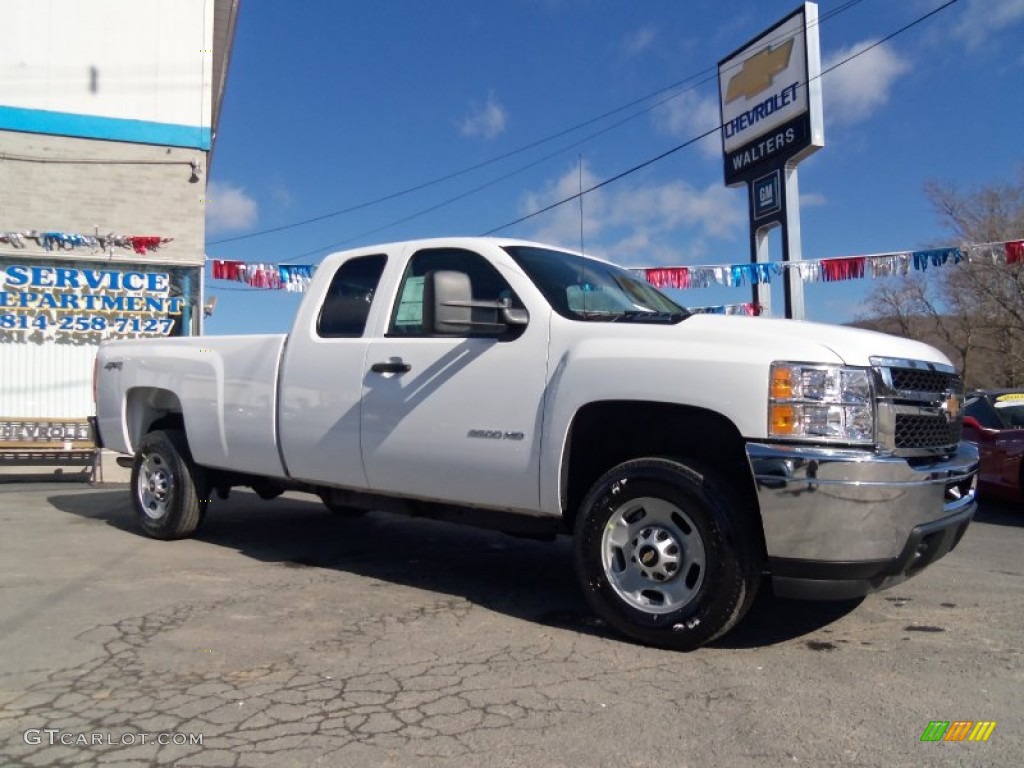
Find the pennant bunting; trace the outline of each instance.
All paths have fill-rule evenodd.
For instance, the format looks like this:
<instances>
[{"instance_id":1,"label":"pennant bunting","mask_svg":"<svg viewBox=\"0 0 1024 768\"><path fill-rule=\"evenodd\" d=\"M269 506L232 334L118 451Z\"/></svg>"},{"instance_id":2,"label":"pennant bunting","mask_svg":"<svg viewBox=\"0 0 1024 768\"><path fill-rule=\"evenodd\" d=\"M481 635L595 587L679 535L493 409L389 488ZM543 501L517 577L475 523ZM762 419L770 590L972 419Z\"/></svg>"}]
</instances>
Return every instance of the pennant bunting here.
<instances>
[{"instance_id":1,"label":"pennant bunting","mask_svg":"<svg viewBox=\"0 0 1024 768\"><path fill-rule=\"evenodd\" d=\"M721 286L737 287L772 283L772 278L786 274L786 270L796 270L803 282L812 283L907 275L912 267L915 271L968 261L1003 261L1008 264L1024 263L1024 241L1005 242L904 252L897 252L802 261L713 265L647 267L631 268L633 272L655 287L682 290ZM254 288L306 292L317 265L258 263L209 258L213 279L241 282ZM747 303L690 309L697 313L761 315L761 306ZM0 233L0 242L8 242L17 248L23 233ZM77 247L58 239L59 247Z\"/></svg>"},{"instance_id":2,"label":"pennant bunting","mask_svg":"<svg viewBox=\"0 0 1024 768\"><path fill-rule=\"evenodd\" d=\"M941 248L907 252L898 252L791 262L750 263L727 265L714 265L642 267L631 269L657 288L704 288L718 286L735 287L770 283L773 276L783 275L788 270L796 270L803 282L811 283L843 281L868 277L877 278L907 275L912 267L916 271L924 271L931 267L959 264L964 261L1015 264L1024 262L1024 241L1014 241Z\"/></svg>"},{"instance_id":3,"label":"pennant bunting","mask_svg":"<svg viewBox=\"0 0 1024 768\"><path fill-rule=\"evenodd\" d=\"M686 289L690 287L690 279L688 267L661 268L655 268L644 270L647 282L656 287L661 288L669 287L679 289Z\"/></svg>"},{"instance_id":4,"label":"pennant bunting","mask_svg":"<svg viewBox=\"0 0 1024 768\"><path fill-rule=\"evenodd\" d=\"M738 304L721 305L701 307L688 307L689 311L694 314L742 315L747 316L760 316L762 313L762 308L759 304L753 303L742 303Z\"/></svg>"},{"instance_id":5,"label":"pennant bunting","mask_svg":"<svg viewBox=\"0 0 1024 768\"><path fill-rule=\"evenodd\" d=\"M254 263L232 260L210 259L212 279L241 282L253 288L271 290L285 290L289 292L306 292L316 269L316 265Z\"/></svg>"},{"instance_id":6,"label":"pennant bunting","mask_svg":"<svg viewBox=\"0 0 1024 768\"><path fill-rule=\"evenodd\" d=\"M15 232L0 232L0 243L5 243L17 249L25 249L27 240L35 241L44 251L73 250L80 248L88 248L94 252L100 250L111 251L115 248L131 250L140 255L145 255L150 251L154 251L164 244L172 242L173 238L150 235L118 235L111 233L104 235L87 235L57 231L40 232L33 230Z\"/></svg>"},{"instance_id":7,"label":"pennant bunting","mask_svg":"<svg viewBox=\"0 0 1024 768\"><path fill-rule=\"evenodd\" d=\"M864 278L866 258L861 256L859 257L821 259L821 279L826 282Z\"/></svg>"}]
</instances>

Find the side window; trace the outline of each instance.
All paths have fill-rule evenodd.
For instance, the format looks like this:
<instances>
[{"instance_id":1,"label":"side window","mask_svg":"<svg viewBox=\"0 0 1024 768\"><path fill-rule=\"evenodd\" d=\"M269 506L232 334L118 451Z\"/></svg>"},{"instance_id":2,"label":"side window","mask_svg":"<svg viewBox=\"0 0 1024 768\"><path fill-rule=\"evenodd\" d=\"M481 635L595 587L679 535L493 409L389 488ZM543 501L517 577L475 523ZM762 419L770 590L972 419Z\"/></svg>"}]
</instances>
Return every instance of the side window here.
<instances>
[{"instance_id":1,"label":"side window","mask_svg":"<svg viewBox=\"0 0 1024 768\"><path fill-rule=\"evenodd\" d=\"M374 294L388 258L382 254L355 258L343 263L335 274L324 300L317 323L318 336L329 338L346 337L359 337L363 334Z\"/></svg>"},{"instance_id":2,"label":"side window","mask_svg":"<svg viewBox=\"0 0 1024 768\"><path fill-rule=\"evenodd\" d=\"M426 275L431 271L452 270L466 273L469 277L472 289L472 299L478 301L494 301L500 299L509 299L512 307L519 308L523 306L508 284L491 264L479 254L466 250L450 248L421 250L412 256L404 273L388 332L388 336L425 336L426 332L423 325L423 287ZM485 323L495 323L497 319L497 310L480 308L473 310L473 321ZM491 331L485 330L476 335L494 335Z\"/></svg>"}]
</instances>

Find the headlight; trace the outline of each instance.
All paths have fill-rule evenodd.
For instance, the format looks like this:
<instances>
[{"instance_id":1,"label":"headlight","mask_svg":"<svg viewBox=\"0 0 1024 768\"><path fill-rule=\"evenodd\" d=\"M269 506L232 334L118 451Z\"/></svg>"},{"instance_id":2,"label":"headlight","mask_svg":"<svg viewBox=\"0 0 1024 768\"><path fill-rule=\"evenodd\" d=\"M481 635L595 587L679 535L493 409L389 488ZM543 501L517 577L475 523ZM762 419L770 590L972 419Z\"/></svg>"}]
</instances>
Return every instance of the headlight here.
<instances>
[{"instance_id":1,"label":"headlight","mask_svg":"<svg viewBox=\"0 0 1024 768\"><path fill-rule=\"evenodd\" d=\"M769 436L781 438L812 440L828 440L840 442L869 444L874 442L874 401L869 369L844 367L829 365L774 362L770 371L768 422Z\"/></svg>"}]
</instances>

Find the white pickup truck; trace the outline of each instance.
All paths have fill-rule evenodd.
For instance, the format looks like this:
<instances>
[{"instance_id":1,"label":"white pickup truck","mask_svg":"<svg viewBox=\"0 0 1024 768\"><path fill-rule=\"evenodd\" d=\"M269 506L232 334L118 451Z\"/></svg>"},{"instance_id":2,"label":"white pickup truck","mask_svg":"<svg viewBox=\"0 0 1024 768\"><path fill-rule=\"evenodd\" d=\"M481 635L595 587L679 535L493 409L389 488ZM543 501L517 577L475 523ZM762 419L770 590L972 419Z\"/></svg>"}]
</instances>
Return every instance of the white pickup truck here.
<instances>
[{"instance_id":1,"label":"white pickup truck","mask_svg":"<svg viewBox=\"0 0 1024 768\"><path fill-rule=\"evenodd\" d=\"M954 548L973 516L977 453L960 441L962 384L946 356L922 343L856 329L758 318L692 315L631 272L592 258L535 243L489 238L447 238L368 247L328 256L317 272L289 334L120 341L102 344L97 359L97 433L103 446L133 456L131 492L141 528L152 537L170 539L192 535L216 495L224 499L233 486L250 486L267 499L289 489L316 493L336 513L354 515L366 509L403 512L486 526L529 537L571 533L579 582L592 608L612 627L641 643L690 650L723 635L741 619L765 579L780 597L848 599L901 582Z\"/></svg>"}]
</instances>

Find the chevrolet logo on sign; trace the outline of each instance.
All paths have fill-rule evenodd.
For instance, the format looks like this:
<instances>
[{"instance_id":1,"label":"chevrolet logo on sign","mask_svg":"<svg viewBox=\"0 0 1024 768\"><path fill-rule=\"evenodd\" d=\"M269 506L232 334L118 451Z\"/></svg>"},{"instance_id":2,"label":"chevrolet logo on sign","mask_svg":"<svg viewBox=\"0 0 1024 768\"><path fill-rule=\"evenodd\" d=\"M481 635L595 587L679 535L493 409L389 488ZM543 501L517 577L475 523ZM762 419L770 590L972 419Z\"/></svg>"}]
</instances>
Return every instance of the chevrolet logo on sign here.
<instances>
[{"instance_id":1,"label":"chevrolet logo on sign","mask_svg":"<svg viewBox=\"0 0 1024 768\"><path fill-rule=\"evenodd\" d=\"M791 39L774 48L768 47L744 61L741 71L730 79L727 89L725 103L728 104L741 97L750 98L768 89L772 84L775 76L784 71L789 65L794 41Z\"/></svg>"}]
</instances>

